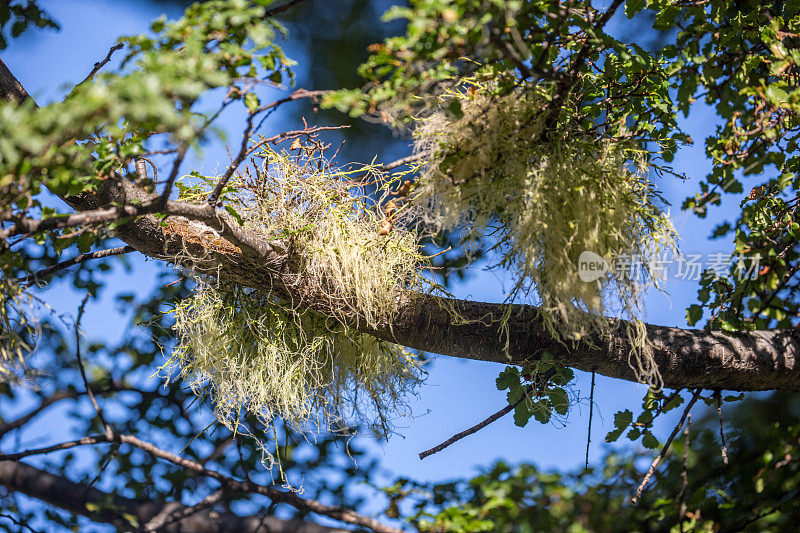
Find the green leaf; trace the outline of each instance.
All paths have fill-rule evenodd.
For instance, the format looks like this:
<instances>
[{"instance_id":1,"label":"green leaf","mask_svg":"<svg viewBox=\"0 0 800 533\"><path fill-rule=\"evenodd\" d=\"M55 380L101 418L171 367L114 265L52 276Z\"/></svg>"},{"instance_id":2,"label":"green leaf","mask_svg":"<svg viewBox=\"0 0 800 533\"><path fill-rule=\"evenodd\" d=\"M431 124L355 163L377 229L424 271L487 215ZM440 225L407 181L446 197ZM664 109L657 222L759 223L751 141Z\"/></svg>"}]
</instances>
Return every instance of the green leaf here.
<instances>
[{"instance_id":1,"label":"green leaf","mask_svg":"<svg viewBox=\"0 0 800 533\"><path fill-rule=\"evenodd\" d=\"M652 449L658 448L659 444L658 440L650 430L645 430L642 440L642 444L645 448Z\"/></svg>"},{"instance_id":2,"label":"green leaf","mask_svg":"<svg viewBox=\"0 0 800 533\"><path fill-rule=\"evenodd\" d=\"M533 413L527 406L525 401L517 405L514 411L514 423L519 427L525 427L533 414Z\"/></svg>"},{"instance_id":3,"label":"green leaf","mask_svg":"<svg viewBox=\"0 0 800 533\"><path fill-rule=\"evenodd\" d=\"M696 304L692 304L687 308L686 312L686 316L687 322L690 326L694 326L703 316L703 310L701 306Z\"/></svg>"},{"instance_id":4,"label":"green leaf","mask_svg":"<svg viewBox=\"0 0 800 533\"><path fill-rule=\"evenodd\" d=\"M634 15L644 9L646 4L646 0L627 0L625 4L625 14L628 19L632 19Z\"/></svg>"},{"instance_id":5,"label":"green leaf","mask_svg":"<svg viewBox=\"0 0 800 533\"><path fill-rule=\"evenodd\" d=\"M225 203L224 207L227 212L231 214L232 217L236 220L239 225L244 225L244 221L240 214L230 205Z\"/></svg>"},{"instance_id":6,"label":"green leaf","mask_svg":"<svg viewBox=\"0 0 800 533\"><path fill-rule=\"evenodd\" d=\"M257 95L253 92L247 92L244 96L244 102L248 110L252 113L256 111L260 106L260 101Z\"/></svg>"},{"instance_id":7,"label":"green leaf","mask_svg":"<svg viewBox=\"0 0 800 533\"><path fill-rule=\"evenodd\" d=\"M496 379L496 385L498 390L512 389L512 387L521 385L521 377L518 368L514 366L507 366Z\"/></svg>"}]
</instances>

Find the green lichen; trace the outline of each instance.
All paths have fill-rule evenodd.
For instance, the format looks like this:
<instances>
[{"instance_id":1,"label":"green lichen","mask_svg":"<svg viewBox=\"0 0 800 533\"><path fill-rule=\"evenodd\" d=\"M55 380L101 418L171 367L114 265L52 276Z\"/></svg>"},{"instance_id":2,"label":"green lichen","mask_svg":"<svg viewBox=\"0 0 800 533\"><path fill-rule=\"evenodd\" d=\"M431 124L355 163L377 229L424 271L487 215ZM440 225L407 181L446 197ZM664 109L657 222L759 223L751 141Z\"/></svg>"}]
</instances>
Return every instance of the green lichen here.
<instances>
[{"instance_id":1,"label":"green lichen","mask_svg":"<svg viewBox=\"0 0 800 533\"><path fill-rule=\"evenodd\" d=\"M4 277L0 279L0 292L2 299L0 306L0 382L14 382L24 378L26 356L35 349L35 340L38 336L41 328L34 309L34 298L25 292L25 288L11 279Z\"/></svg>"},{"instance_id":2,"label":"green lichen","mask_svg":"<svg viewBox=\"0 0 800 533\"><path fill-rule=\"evenodd\" d=\"M389 324L410 289L420 289L427 285L419 270L427 262L419 251L414 233L404 228L403 213L384 212L353 178L369 176L369 168L348 173L334 168L310 147L303 147L300 155L268 150L262 151L253 171L238 177L224 198L225 205L238 215L246 228L289 249L296 264L297 292L325 307L328 317L313 311L312 306L289 303L284 295L262 289L249 289L199 276L194 294L174 307L177 343L167 366L175 368L197 393L211 399L218 421L236 432L242 413L251 413L268 426L278 416L300 432L347 432L356 425L368 425L381 435L391 430L391 418L408 412L405 399L422 377L419 363L410 351L354 329ZM199 188L183 185L186 198L198 193Z\"/></svg>"},{"instance_id":3,"label":"green lichen","mask_svg":"<svg viewBox=\"0 0 800 533\"><path fill-rule=\"evenodd\" d=\"M647 260L674 246L675 232L647 175L646 155L625 142L589 135L574 121L553 118L552 94L544 87L519 87L506 92L474 80L442 97L442 110L418 119L415 132L415 151L424 154L414 195L415 214L428 231L461 231L466 241L491 242L499 258L495 264L513 271L517 278L508 300L532 294L540 305L545 323L558 338L569 342L616 327L604 317L615 314L632 319L627 331L634 347L630 362L640 380L659 388L661 379L644 342L644 328L641 319L644 284L634 276L604 276L592 282L581 281L578 270L580 253L588 250L606 259L625 254Z\"/></svg>"}]
</instances>

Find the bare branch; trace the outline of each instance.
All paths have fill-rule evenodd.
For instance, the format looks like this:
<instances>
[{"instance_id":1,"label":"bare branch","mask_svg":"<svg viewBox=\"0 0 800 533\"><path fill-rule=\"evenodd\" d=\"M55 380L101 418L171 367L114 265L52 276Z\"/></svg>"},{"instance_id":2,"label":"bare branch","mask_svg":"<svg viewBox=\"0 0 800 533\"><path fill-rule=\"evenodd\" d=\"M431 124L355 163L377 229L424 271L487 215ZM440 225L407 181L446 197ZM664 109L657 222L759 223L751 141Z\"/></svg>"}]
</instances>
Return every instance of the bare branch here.
<instances>
[{"instance_id":1,"label":"bare branch","mask_svg":"<svg viewBox=\"0 0 800 533\"><path fill-rule=\"evenodd\" d=\"M267 10L265 14L266 16L270 17L285 11L294 6L307 0L290 0L283 4Z\"/></svg>"},{"instance_id":2,"label":"bare branch","mask_svg":"<svg viewBox=\"0 0 800 533\"><path fill-rule=\"evenodd\" d=\"M587 437L587 441L585 457L585 470L588 470L591 435L592 424L594 405L594 401L595 381L596 373L593 371L591 375L590 402L590 407L588 424Z\"/></svg>"},{"instance_id":3,"label":"bare branch","mask_svg":"<svg viewBox=\"0 0 800 533\"><path fill-rule=\"evenodd\" d=\"M419 456L421 460L442 450L462 439L477 432L511 412L519 405L528 398L530 394L534 389L534 385L529 385L525 390L520 399L513 403L509 404L477 424L465 430L454 435L450 438L438 445L428 450L421 452Z\"/></svg>"},{"instance_id":4,"label":"bare branch","mask_svg":"<svg viewBox=\"0 0 800 533\"><path fill-rule=\"evenodd\" d=\"M160 531L166 526L173 523L178 522L187 517L214 506L222 500L224 494L224 490L218 490L193 506L174 509L168 509L156 516L143 526L143 530L148 533Z\"/></svg>"},{"instance_id":5,"label":"bare branch","mask_svg":"<svg viewBox=\"0 0 800 533\"><path fill-rule=\"evenodd\" d=\"M422 152L424 153L419 153L396 160L392 162L377 166L374 170L383 171L388 171L393 169L419 160L429 155L428 153Z\"/></svg>"},{"instance_id":6,"label":"bare branch","mask_svg":"<svg viewBox=\"0 0 800 533\"><path fill-rule=\"evenodd\" d=\"M683 525L686 515L687 508L686 503L686 493L688 485L688 455L690 444L689 434L690 436L691 413L687 417L684 429L684 445L681 478L681 489L679 493L679 513L680 531L683 532Z\"/></svg>"},{"instance_id":7,"label":"bare branch","mask_svg":"<svg viewBox=\"0 0 800 533\"><path fill-rule=\"evenodd\" d=\"M99 405L96 400L88 381L82 359L81 352L80 337L81 339L80 325L90 294L88 291L79 307L77 318L74 326L76 343L76 356L80 374L84 384L85 390L104 428L106 437L110 440L113 440L114 433L111 427L107 422Z\"/></svg>"},{"instance_id":8,"label":"bare branch","mask_svg":"<svg viewBox=\"0 0 800 533\"><path fill-rule=\"evenodd\" d=\"M158 516L182 512L189 507L177 502L166 503L135 500L104 492L19 462L0 461L0 484L12 490L43 501L77 515L87 516L94 521L108 523L123 531L135 530L136 525L131 523L130 517L135 517L137 524L146 524ZM227 512L220 512L208 509L184 515L180 520L166 525L160 531L167 533L177 533L191 531L230 533L351 533L347 530L323 526L312 522L297 520L285 520L265 515L241 516Z\"/></svg>"},{"instance_id":9,"label":"bare branch","mask_svg":"<svg viewBox=\"0 0 800 533\"><path fill-rule=\"evenodd\" d=\"M61 390L41 399L35 408L32 409L24 415L10 422L0 422L0 437L11 431L15 430L22 427L35 417L52 405L64 399L76 399L85 394L84 392L73 390ZM121 392L126 391L137 392L141 394L148 394L143 391L130 387L115 384L98 391L98 394L103 395L115 392Z\"/></svg>"},{"instance_id":10,"label":"bare branch","mask_svg":"<svg viewBox=\"0 0 800 533\"><path fill-rule=\"evenodd\" d=\"M205 467L197 462L161 449L150 443L131 435L122 435L116 434L112 440L105 435L93 435L41 448L28 450L11 454L0 454L0 461L17 461L29 456L47 454L80 446L117 442L131 445L153 456L215 480L231 491L243 493L250 493L263 495L277 503L284 503L299 509L326 516L333 519L371 529L378 533L401 533L397 529L386 526L371 518L361 515L350 509L326 505L314 500L302 498L293 492L285 491L248 481L242 481Z\"/></svg>"},{"instance_id":11,"label":"bare branch","mask_svg":"<svg viewBox=\"0 0 800 533\"><path fill-rule=\"evenodd\" d=\"M658 456L654 460L644 478L636 490L635 494L631 499L631 503L636 503L639 499L645 487L651 478L661 460L664 458L673 440L683 426L687 418L692 407L700 396L702 389L697 389L694 393L683 412L682 417L671 433Z\"/></svg>"},{"instance_id":12,"label":"bare branch","mask_svg":"<svg viewBox=\"0 0 800 533\"><path fill-rule=\"evenodd\" d=\"M319 97L331 92L330 90L317 90L311 91L301 88L296 90L286 97L262 106L254 112L257 114L267 110L277 108L285 103L304 98L308 98L316 100Z\"/></svg>"},{"instance_id":13,"label":"bare branch","mask_svg":"<svg viewBox=\"0 0 800 533\"><path fill-rule=\"evenodd\" d=\"M225 173L219 178L213 190L208 196L207 201L211 206L215 206L229 180L234 173L247 156L248 152L248 145L254 126L254 121L257 115L256 113L251 113L248 118L246 127L243 133L243 137L239 151L236 157L228 166Z\"/></svg>"},{"instance_id":14,"label":"bare branch","mask_svg":"<svg viewBox=\"0 0 800 533\"><path fill-rule=\"evenodd\" d=\"M721 447L720 449L721 455L724 465L728 465L728 460L726 443L724 434L724 430L722 412L722 400L721 393L718 388L715 392L715 398L717 406L718 417L719 423L719 433L721 441Z\"/></svg>"},{"instance_id":15,"label":"bare branch","mask_svg":"<svg viewBox=\"0 0 800 533\"><path fill-rule=\"evenodd\" d=\"M118 43L110 48L105 58L100 61L96 62L93 66L93 68L84 80L79 83L76 87L77 88L91 80L97 72L102 69L105 65L109 63L111 59L113 54L124 47L124 43Z\"/></svg>"},{"instance_id":16,"label":"bare branch","mask_svg":"<svg viewBox=\"0 0 800 533\"><path fill-rule=\"evenodd\" d=\"M109 257L133 252L137 250L131 246L128 245L119 247L81 254L77 256L46 268L18 280L19 284L36 284L42 281L44 277L78 264L91 260Z\"/></svg>"}]
</instances>

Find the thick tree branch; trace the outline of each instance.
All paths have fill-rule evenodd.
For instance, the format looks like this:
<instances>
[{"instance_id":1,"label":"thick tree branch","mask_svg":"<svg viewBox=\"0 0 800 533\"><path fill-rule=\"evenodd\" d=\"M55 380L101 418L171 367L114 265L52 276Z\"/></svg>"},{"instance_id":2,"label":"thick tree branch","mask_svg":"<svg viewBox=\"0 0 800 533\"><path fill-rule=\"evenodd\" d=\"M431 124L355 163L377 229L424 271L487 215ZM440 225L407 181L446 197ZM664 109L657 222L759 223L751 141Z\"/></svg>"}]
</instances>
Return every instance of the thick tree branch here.
<instances>
[{"instance_id":1,"label":"thick tree branch","mask_svg":"<svg viewBox=\"0 0 800 533\"><path fill-rule=\"evenodd\" d=\"M507 307L502 305L442 298L409 292L405 297L396 316L389 322L365 331L383 339L421 350L455 357L511 364L522 364L549 352L558 364L615 378L636 381L628 362L631 347L623 327L602 338L588 338L569 346L556 341L544 326L534 306L513 305L508 324L509 338L502 337L498 327ZM154 258L176 262L190 256L193 268L242 285L278 292L298 303L326 312L325 303L305 289L302 278L281 245L248 232L207 204L197 205L169 201L165 212L204 222L237 247L211 246L202 229L173 219L163 228L153 216L140 216L117 229L117 236L144 254ZM666 387L738 390L800 390L800 372L797 368L800 346L793 330L784 329L735 333L647 325L647 336L653 347L653 355ZM140 202L136 210L153 199L128 181L106 180L97 194L64 198L76 211L119 210L106 207L115 201ZM24 91L5 67L0 69L0 87L19 87L17 99Z\"/></svg>"},{"instance_id":2,"label":"thick tree branch","mask_svg":"<svg viewBox=\"0 0 800 533\"><path fill-rule=\"evenodd\" d=\"M243 516L206 509L187 514L188 506L175 502L168 503L136 500L110 494L49 473L26 464L12 461L0 461L0 484L11 490L45 502L74 514L88 517L96 521L111 524L121 531L132 531L154 519L164 520L164 525L156 531L175 533L189 531L201 533L207 532L252 533L344 533L350 531L298 520L285 520L270 516ZM180 520L168 523L169 517L181 516ZM134 517L137 523L132 524L128 517Z\"/></svg>"}]
</instances>

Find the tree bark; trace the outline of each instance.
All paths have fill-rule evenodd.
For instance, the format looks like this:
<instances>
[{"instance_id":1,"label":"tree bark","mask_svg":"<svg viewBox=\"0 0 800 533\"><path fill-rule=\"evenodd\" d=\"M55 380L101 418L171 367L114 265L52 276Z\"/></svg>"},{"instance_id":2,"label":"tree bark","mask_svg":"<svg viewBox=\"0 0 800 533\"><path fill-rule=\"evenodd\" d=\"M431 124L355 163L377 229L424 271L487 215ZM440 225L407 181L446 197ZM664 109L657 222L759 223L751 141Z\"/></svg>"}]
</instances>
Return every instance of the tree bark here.
<instances>
[{"instance_id":1,"label":"tree bark","mask_svg":"<svg viewBox=\"0 0 800 533\"><path fill-rule=\"evenodd\" d=\"M0 461L0 484L13 491L22 493L74 514L85 516L95 521L110 524L122 531L135 531L157 517L179 513L189 507L177 502L164 502L141 501L110 494L49 473L24 463L13 461ZM351 533L348 529L333 528L300 520L285 520L270 516L243 516L206 509L187 516L180 520L166 525L157 531L168 533L190 532L207 533ZM135 518L136 523L131 523L130 517Z\"/></svg>"},{"instance_id":2,"label":"tree bark","mask_svg":"<svg viewBox=\"0 0 800 533\"><path fill-rule=\"evenodd\" d=\"M502 335L499 326L506 309L505 305L449 299L409 292L403 296L399 311L391 321L371 329L355 322L351 326L380 338L420 350L455 357L518 365L538 359L547 350L557 364L630 381L637 380L628 362L630 347L624 327L617 327L606 337L590 337L569 345L563 344L546 331L535 306L514 305L508 323L508 336ZM796 367L800 346L793 330L784 329L738 333L647 325L647 336L653 348L653 355L666 387L738 390L800 390L800 373ZM259 235L247 235L247 246L212 246L201 229L172 217L164 228L151 216L142 216L117 229L117 237L144 254L157 259L180 263L180 257L192 257L192 268L218 276L224 280L260 289L279 292L296 302L326 314L325 302L308 291L286 252L278 244L265 242ZM115 202L151 199L129 181L119 182L105 180L96 194L63 199L78 212L93 209ZM24 100L28 94L0 60L0 87L2 95L17 101Z\"/></svg>"}]
</instances>

